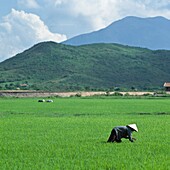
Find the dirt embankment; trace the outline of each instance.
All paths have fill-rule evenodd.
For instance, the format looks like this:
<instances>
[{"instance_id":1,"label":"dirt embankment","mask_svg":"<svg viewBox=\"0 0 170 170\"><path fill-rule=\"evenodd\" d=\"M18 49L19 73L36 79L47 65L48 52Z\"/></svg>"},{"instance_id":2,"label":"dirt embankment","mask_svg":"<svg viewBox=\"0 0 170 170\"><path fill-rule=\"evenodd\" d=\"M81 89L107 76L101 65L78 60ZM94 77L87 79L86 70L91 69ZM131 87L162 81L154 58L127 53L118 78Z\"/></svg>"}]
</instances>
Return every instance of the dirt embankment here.
<instances>
[{"instance_id":1,"label":"dirt embankment","mask_svg":"<svg viewBox=\"0 0 170 170\"><path fill-rule=\"evenodd\" d=\"M106 95L107 93L103 91L99 92L46 92L30 91L22 91L14 90L12 91L0 91L0 96L13 97L48 97L52 96L53 97L57 96L62 97L79 96L87 96L102 95ZM129 94L127 95L141 96L147 94L153 95L155 93L153 92L118 92L122 94L122 95ZM109 94L113 94L116 92L109 92Z\"/></svg>"}]
</instances>

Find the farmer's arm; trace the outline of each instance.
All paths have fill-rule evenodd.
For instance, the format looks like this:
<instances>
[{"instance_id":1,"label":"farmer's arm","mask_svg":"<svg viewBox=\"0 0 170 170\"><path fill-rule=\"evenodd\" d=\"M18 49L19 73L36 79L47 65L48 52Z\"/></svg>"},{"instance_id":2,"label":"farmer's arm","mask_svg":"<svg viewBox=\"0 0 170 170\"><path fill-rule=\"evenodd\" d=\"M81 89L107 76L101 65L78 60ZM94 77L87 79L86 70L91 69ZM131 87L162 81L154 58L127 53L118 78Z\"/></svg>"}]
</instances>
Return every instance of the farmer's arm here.
<instances>
[{"instance_id":1,"label":"farmer's arm","mask_svg":"<svg viewBox=\"0 0 170 170\"><path fill-rule=\"evenodd\" d=\"M128 130L128 136L130 141L133 142L135 141L133 139L135 138L132 138L132 131Z\"/></svg>"}]
</instances>

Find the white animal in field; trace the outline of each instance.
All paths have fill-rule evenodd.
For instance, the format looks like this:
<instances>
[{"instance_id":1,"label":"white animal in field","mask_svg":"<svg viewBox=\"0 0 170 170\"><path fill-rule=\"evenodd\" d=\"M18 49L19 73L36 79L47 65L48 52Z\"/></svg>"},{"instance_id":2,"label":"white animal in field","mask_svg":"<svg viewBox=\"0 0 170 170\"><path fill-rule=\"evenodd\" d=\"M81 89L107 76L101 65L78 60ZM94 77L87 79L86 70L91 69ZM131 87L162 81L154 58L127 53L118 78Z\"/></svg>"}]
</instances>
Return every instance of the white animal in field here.
<instances>
[{"instance_id":1,"label":"white animal in field","mask_svg":"<svg viewBox=\"0 0 170 170\"><path fill-rule=\"evenodd\" d=\"M46 102L53 102L53 100L46 100Z\"/></svg>"}]
</instances>

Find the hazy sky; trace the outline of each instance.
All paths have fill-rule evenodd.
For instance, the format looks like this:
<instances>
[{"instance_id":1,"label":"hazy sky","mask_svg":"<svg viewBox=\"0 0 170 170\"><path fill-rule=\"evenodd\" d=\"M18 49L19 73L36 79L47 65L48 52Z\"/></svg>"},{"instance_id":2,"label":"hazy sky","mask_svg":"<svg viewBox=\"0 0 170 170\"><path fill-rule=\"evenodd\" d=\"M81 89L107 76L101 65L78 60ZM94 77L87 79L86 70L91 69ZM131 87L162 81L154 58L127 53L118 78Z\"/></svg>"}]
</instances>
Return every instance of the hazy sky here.
<instances>
[{"instance_id":1,"label":"hazy sky","mask_svg":"<svg viewBox=\"0 0 170 170\"><path fill-rule=\"evenodd\" d=\"M170 0L1 0L0 3L0 62L30 47L39 42L53 40L51 41L60 42L69 38L80 34L89 32L103 28L115 21L127 16L151 17L156 16L162 16L170 19Z\"/></svg>"}]
</instances>

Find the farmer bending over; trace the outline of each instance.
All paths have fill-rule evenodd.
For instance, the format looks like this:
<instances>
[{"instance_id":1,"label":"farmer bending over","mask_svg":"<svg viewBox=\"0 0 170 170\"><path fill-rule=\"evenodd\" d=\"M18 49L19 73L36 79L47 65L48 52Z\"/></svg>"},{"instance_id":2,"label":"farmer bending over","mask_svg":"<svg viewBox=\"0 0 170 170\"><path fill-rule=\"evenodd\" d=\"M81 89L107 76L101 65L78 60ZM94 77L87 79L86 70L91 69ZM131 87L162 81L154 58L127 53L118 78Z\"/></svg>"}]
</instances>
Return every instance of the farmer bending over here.
<instances>
[{"instance_id":1,"label":"farmer bending over","mask_svg":"<svg viewBox=\"0 0 170 170\"><path fill-rule=\"evenodd\" d=\"M122 142L121 139L121 138L125 138L128 139L132 142L137 139L133 138L132 137L132 132L134 131L138 132L138 128L137 128L136 124L130 124L126 126L118 126L114 128L113 129L111 132L110 136L107 142L114 142L114 141L118 142Z\"/></svg>"}]
</instances>

